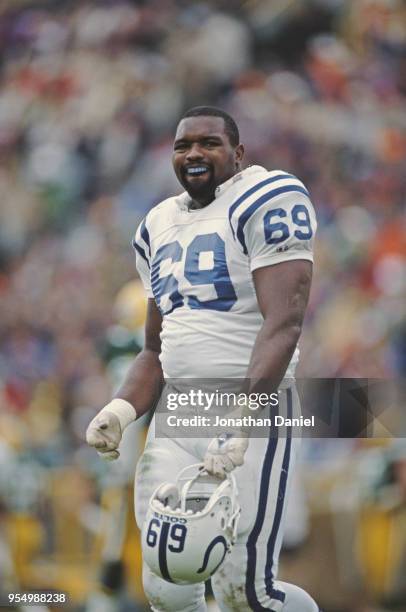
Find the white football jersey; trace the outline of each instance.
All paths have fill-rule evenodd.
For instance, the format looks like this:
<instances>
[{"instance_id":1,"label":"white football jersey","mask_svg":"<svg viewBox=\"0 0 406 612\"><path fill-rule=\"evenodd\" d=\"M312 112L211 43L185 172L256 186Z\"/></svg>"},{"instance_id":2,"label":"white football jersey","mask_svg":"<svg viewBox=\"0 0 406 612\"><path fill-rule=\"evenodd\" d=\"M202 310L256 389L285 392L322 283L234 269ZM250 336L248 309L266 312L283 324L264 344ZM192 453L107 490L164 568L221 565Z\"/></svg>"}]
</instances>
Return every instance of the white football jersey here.
<instances>
[{"instance_id":1,"label":"white football jersey","mask_svg":"<svg viewBox=\"0 0 406 612\"><path fill-rule=\"evenodd\" d=\"M291 260L313 260L313 242L317 225L314 210L305 187L296 177L280 170L270 172L259 166L251 166L231 178L217 188L214 201L202 209L189 209L190 196L186 193L165 200L151 210L138 228L133 243L136 252L137 268L148 296L154 298L163 316L161 362L165 378L245 378L254 342L263 321L257 302L252 276L254 269ZM285 376L293 377L298 355L297 348Z\"/></svg>"}]
</instances>

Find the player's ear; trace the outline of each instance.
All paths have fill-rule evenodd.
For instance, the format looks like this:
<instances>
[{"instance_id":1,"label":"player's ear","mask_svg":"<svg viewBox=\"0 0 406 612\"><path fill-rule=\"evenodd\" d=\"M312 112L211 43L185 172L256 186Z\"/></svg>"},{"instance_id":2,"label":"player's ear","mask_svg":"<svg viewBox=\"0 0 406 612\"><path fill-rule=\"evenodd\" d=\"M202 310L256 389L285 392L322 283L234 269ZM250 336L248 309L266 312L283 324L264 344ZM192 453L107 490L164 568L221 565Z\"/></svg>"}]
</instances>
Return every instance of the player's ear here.
<instances>
[{"instance_id":1,"label":"player's ear","mask_svg":"<svg viewBox=\"0 0 406 612\"><path fill-rule=\"evenodd\" d=\"M240 143L236 148L235 151L235 160L237 169L240 168L241 163L244 155L244 148L243 144Z\"/></svg>"}]
</instances>

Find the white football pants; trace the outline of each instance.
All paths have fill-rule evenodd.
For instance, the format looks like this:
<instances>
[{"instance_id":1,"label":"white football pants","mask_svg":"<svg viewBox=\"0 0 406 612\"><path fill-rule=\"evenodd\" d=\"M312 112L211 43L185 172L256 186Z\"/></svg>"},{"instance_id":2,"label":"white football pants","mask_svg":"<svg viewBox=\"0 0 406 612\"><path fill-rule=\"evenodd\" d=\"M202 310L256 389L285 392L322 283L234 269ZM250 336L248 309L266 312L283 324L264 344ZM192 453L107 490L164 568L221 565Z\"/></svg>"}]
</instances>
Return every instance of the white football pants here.
<instances>
[{"instance_id":1,"label":"white football pants","mask_svg":"<svg viewBox=\"0 0 406 612\"><path fill-rule=\"evenodd\" d=\"M256 612L318 612L319 608L310 596L297 586L276 580L283 530L284 517L293 468L300 440L286 436L285 430L277 435L278 429L273 429L272 437L251 439L245 458L244 465L235 470L242 512L238 527L238 537L232 551L212 578L212 587L219 609L225 612L243 612L252 610ZM174 482L180 470L186 466L202 461L210 440L206 438L181 439L155 438L155 427L152 421L143 455L137 466L135 485L135 508L137 524L141 530L146 515L149 499L156 488L165 481ZM205 612L204 583L184 586L172 584L156 576L144 564L143 579L144 589L153 611L158 612ZM295 387L280 392L279 400L282 413L288 416L298 416L300 412L299 400Z\"/></svg>"}]
</instances>

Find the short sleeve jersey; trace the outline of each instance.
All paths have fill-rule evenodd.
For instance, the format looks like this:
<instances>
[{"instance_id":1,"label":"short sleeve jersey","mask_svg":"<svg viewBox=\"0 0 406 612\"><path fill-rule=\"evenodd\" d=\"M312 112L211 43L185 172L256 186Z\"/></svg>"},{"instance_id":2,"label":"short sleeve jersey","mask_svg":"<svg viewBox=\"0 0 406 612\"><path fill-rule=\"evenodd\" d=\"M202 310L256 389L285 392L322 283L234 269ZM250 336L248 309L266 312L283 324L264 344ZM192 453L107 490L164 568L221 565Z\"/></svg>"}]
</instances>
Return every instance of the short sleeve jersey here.
<instances>
[{"instance_id":1,"label":"short sleeve jersey","mask_svg":"<svg viewBox=\"0 0 406 612\"><path fill-rule=\"evenodd\" d=\"M217 187L215 200L203 209L189 209L190 198L187 193L165 200L151 210L138 228L133 243L136 253L137 268L148 296L154 298L163 316L161 361L165 378L243 378L246 374L254 342L263 321L258 305L251 272L258 268L292 260L313 260L313 245L317 224L314 210L307 189L295 176L279 170L269 172L260 166L251 166ZM285 376L293 377L299 353L296 349Z\"/></svg>"}]
</instances>

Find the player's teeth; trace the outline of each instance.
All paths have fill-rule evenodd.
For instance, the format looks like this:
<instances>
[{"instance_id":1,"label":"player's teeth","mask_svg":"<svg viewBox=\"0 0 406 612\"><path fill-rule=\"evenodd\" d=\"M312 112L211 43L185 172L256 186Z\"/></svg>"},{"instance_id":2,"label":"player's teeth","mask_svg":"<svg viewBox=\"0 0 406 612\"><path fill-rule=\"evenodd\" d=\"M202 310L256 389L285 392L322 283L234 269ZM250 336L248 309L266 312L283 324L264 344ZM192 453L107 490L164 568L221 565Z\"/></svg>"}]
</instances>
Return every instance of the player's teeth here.
<instances>
[{"instance_id":1,"label":"player's teeth","mask_svg":"<svg viewBox=\"0 0 406 612\"><path fill-rule=\"evenodd\" d=\"M195 167L191 168L188 168L187 172L190 174L198 174L206 172L207 168L203 167Z\"/></svg>"}]
</instances>

